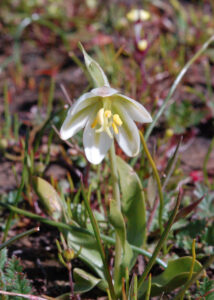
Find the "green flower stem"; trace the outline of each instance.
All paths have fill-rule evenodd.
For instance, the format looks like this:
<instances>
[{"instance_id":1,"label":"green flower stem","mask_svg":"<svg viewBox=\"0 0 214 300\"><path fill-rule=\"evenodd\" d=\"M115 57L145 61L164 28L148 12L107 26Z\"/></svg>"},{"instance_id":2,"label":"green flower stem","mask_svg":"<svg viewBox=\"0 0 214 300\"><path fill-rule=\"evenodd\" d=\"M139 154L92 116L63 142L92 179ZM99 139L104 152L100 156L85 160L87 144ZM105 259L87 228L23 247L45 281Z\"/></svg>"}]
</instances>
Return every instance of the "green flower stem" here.
<instances>
[{"instance_id":1,"label":"green flower stem","mask_svg":"<svg viewBox=\"0 0 214 300\"><path fill-rule=\"evenodd\" d=\"M192 246L192 256L193 260L192 258L192 263L188 279L188 281L191 280L194 270L194 266L196 258L195 243L195 239L193 239Z\"/></svg>"},{"instance_id":2,"label":"green flower stem","mask_svg":"<svg viewBox=\"0 0 214 300\"><path fill-rule=\"evenodd\" d=\"M22 209L18 208L14 206L3 203L0 203L0 206L4 207L10 210L15 213L31 218L48 225L51 226L57 227L59 229L64 229L69 231L72 230L76 232L84 233L89 235L94 236L94 233L86 229L71 225L62 222L58 222L42 217L38 215ZM149 258L153 257L151 253L143 249L137 247L133 245L129 245L133 250L134 251L147 257ZM103 234L99 234L102 239L102 240L107 242L107 243L115 245L115 239L112 238ZM156 258L156 262L162 266L163 268L167 268L167 264L165 262L158 258Z\"/></svg>"},{"instance_id":3,"label":"green flower stem","mask_svg":"<svg viewBox=\"0 0 214 300\"><path fill-rule=\"evenodd\" d=\"M156 259L168 236L170 230L173 224L179 207L181 200L181 191L178 196L176 204L174 209L170 217L166 227L155 249L152 256L149 261L145 269L141 278L140 278L138 287L140 288L141 284L142 285L150 271L155 262Z\"/></svg>"},{"instance_id":4,"label":"green flower stem","mask_svg":"<svg viewBox=\"0 0 214 300\"><path fill-rule=\"evenodd\" d=\"M39 227L34 227L36 228L33 228L22 233L17 235L5 242L1 244L0 245L0 251L4 248L9 246L15 242L15 241L20 239L24 237L39 231Z\"/></svg>"},{"instance_id":5,"label":"green flower stem","mask_svg":"<svg viewBox=\"0 0 214 300\"><path fill-rule=\"evenodd\" d=\"M138 295L137 297L138 293L138 279L136 274L134 274L134 287L133 300L137 300L137 299Z\"/></svg>"},{"instance_id":6,"label":"green flower stem","mask_svg":"<svg viewBox=\"0 0 214 300\"><path fill-rule=\"evenodd\" d=\"M195 260L196 260L195 243L195 239L193 239L192 246L192 262L189 275L187 281L188 283L191 279L194 271ZM186 290L183 290L183 292L180 297L180 300L183 300L184 298L184 297Z\"/></svg>"},{"instance_id":7,"label":"green flower stem","mask_svg":"<svg viewBox=\"0 0 214 300\"><path fill-rule=\"evenodd\" d=\"M112 143L112 145L110 149L110 159L112 180L113 192L113 197L116 202L119 209L121 210L120 195L119 184L119 180L117 168L116 157L114 143Z\"/></svg>"},{"instance_id":8,"label":"green flower stem","mask_svg":"<svg viewBox=\"0 0 214 300\"><path fill-rule=\"evenodd\" d=\"M85 195L85 193L83 193L84 202L93 228L95 237L96 239L100 254L103 262L104 270L109 287L109 291L113 300L116 300L116 297L112 280L108 265L106 258L104 249L102 243L101 239L100 234L99 228L96 220L94 216L91 208L89 202L90 197L91 193L91 185L88 192L88 196Z\"/></svg>"},{"instance_id":9,"label":"green flower stem","mask_svg":"<svg viewBox=\"0 0 214 300\"><path fill-rule=\"evenodd\" d=\"M152 168L157 184L159 196L160 203L159 210L159 221L160 233L162 234L164 229L162 221L163 208L164 204L164 200L162 191L161 182L156 166L149 151L144 138L143 134L139 131L142 144L147 157Z\"/></svg>"},{"instance_id":10,"label":"green flower stem","mask_svg":"<svg viewBox=\"0 0 214 300\"><path fill-rule=\"evenodd\" d=\"M119 184L119 179L118 175L116 159L116 155L115 151L114 142L113 142L110 149L109 153L111 170L112 181L113 193L113 199L116 201L119 211L121 211L120 195ZM117 233L116 236L115 255L114 274L114 281L116 285L117 285L119 278L119 272L121 263L122 255L122 247L119 235Z\"/></svg>"},{"instance_id":11,"label":"green flower stem","mask_svg":"<svg viewBox=\"0 0 214 300\"><path fill-rule=\"evenodd\" d=\"M146 294L146 296L145 300L149 300L150 298L151 291L152 277L150 273L148 280L148 286Z\"/></svg>"},{"instance_id":12,"label":"green flower stem","mask_svg":"<svg viewBox=\"0 0 214 300\"><path fill-rule=\"evenodd\" d=\"M173 300L180 300L182 296L185 292L186 291L190 288L190 286L196 282L203 274L208 267L214 262L214 256L213 254L201 268L192 278L191 280L187 282L184 286L179 292Z\"/></svg>"},{"instance_id":13,"label":"green flower stem","mask_svg":"<svg viewBox=\"0 0 214 300\"><path fill-rule=\"evenodd\" d=\"M109 289L107 289L108 300L112 300L111 295Z\"/></svg>"}]
</instances>

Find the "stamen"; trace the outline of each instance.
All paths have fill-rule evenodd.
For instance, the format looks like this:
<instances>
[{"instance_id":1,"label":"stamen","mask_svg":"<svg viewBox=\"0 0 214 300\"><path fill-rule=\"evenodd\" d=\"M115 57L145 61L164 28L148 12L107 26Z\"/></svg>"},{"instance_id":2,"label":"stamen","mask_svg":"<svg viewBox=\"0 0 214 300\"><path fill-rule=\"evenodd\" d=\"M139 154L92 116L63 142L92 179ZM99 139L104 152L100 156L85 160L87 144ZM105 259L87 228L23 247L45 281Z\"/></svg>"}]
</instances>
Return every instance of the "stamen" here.
<instances>
[{"instance_id":1,"label":"stamen","mask_svg":"<svg viewBox=\"0 0 214 300\"><path fill-rule=\"evenodd\" d=\"M104 108L101 108L97 113L96 117L91 125L91 128L95 128L99 123L100 126L101 127L96 129L96 133L106 132L110 138L114 138L113 137L111 130L111 126L115 134L117 134L119 133L118 126L121 126L123 123L119 115L118 114L114 114L112 117L112 113L111 110L104 110Z\"/></svg>"},{"instance_id":2,"label":"stamen","mask_svg":"<svg viewBox=\"0 0 214 300\"><path fill-rule=\"evenodd\" d=\"M104 113L106 118L110 118L112 115L111 111L110 110L106 110L105 113Z\"/></svg>"},{"instance_id":3,"label":"stamen","mask_svg":"<svg viewBox=\"0 0 214 300\"><path fill-rule=\"evenodd\" d=\"M107 133L109 137L113 139L113 136L108 126L106 129L106 133Z\"/></svg>"},{"instance_id":4,"label":"stamen","mask_svg":"<svg viewBox=\"0 0 214 300\"><path fill-rule=\"evenodd\" d=\"M116 135L117 133L118 135L118 131L119 132L117 127L114 121L112 124L113 129Z\"/></svg>"},{"instance_id":5,"label":"stamen","mask_svg":"<svg viewBox=\"0 0 214 300\"><path fill-rule=\"evenodd\" d=\"M92 130L94 128L95 128L98 122L97 119L97 117L96 117L91 125Z\"/></svg>"},{"instance_id":6,"label":"stamen","mask_svg":"<svg viewBox=\"0 0 214 300\"><path fill-rule=\"evenodd\" d=\"M98 111L97 116L97 122L102 126L104 123L104 108L102 108Z\"/></svg>"},{"instance_id":7,"label":"stamen","mask_svg":"<svg viewBox=\"0 0 214 300\"><path fill-rule=\"evenodd\" d=\"M121 119L118 114L114 114L113 117L113 121L117 124L115 125L121 126L123 123Z\"/></svg>"}]
</instances>

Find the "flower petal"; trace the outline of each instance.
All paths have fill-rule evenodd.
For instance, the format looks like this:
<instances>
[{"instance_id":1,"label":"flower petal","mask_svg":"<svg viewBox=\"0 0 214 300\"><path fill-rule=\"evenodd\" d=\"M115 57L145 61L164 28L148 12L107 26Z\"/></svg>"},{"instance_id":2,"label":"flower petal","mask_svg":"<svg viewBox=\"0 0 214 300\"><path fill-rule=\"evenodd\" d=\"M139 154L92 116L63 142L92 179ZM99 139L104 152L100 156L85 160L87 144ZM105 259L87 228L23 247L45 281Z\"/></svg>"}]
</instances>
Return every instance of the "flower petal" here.
<instances>
[{"instance_id":1,"label":"flower petal","mask_svg":"<svg viewBox=\"0 0 214 300\"><path fill-rule=\"evenodd\" d=\"M137 155L139 153L140 147L140 138L137 126L136 125L132 119L126 111L126 109L121 106L119 111L117 111L118 106L116 106L115 108L114 106L114 111L118 113L123 123L118 129L119 130L118 134L115 134L116 139L119 145L125 153L127 155L132 157Z\"/></svg>"},{"instance_id":2,"label":"flower petal","mask_svg":"<svg viewBox=\"0 0 214 300\"><path fill-rule=\"evenodd\" d=\"M69 111L71 115L73 115L89 106L95 104L97 100L98 101L99 101L99 97L90 92L86 93L81 96L74 102Z\"/></svg>"},{"instance_id":3,"label":"flower petal","mask_svg":"<svg viewBox=\"0 0 214 300\"><path fill-rule=\"evenodd\" d=\"M104 72L100 65L93 59L88 55L81 43L80 42L80 46L84 56L86 66L88 70L94 81L95 85L99 87L100 86L110 86L108 81L107 77Z\"/></svg>"},{"instance_id":4,"label":"flower petal","mask_svg":"<svg viewBox=\"0 0 214 300\"><path fill-rule=\"evenodd\" d=\"M127 113L129 114L132 119L138 122L143 123L148 123L152 122L152 118L148 111L144 108L144 106L135 100L129 97L119 94L116 95L111 98L115 99L111 101L114 101L126 108Z\"/></svg>"},{"instance_id":5,"label":"flower petal","mask_svg":"<svg viewBox=\"0 0 214 300\"><path fill-rule=\"evenodd\" d=\"M92 89L91 92L94 96L104 97L108 97L118 93L118 90L115 89L110 87L104 86L102 87L100 87Z\"/></svg>"},{"instance_id":6,"label":"flower petal","mask_svg":"<svg viewBox=\"0 0 214 300\"><path fill-rule=\"evenodd\" d=\"M83 143L86 156L89 162L93 164L98 164L103 160L111 145L113 141L106 133L107 132L96 133L94 129L91 128L91 119L88 121L84 131L83 138Z\"/></svg>"},{"instance_id":7,"label":"flower petal","mask_svg":"<svg viewBox=\"0 0 214 300\"><path fill-rule=\"evenodd\" d=\"M85 126L89 118L93 115L95 111L98 111L100 105L96 104L95 105L85 108L73 115L71 113L72 108L70 108L64 121L62 126L60 130L60 135L61 139L66 140L70 138L74 135Z\"/></svg>"}]
</instances>

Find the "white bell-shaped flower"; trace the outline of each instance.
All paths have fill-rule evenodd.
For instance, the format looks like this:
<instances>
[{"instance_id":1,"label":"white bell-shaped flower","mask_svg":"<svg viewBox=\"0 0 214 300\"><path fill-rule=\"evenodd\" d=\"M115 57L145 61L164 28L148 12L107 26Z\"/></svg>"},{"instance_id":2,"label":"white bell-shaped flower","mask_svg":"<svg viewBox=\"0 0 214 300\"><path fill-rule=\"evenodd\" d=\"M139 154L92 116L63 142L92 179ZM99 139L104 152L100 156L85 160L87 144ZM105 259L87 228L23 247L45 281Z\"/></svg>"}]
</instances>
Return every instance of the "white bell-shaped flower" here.
<instances>
[{"instance_id":1,"label":"white bell-shaped flower","mask_svg":"<svg viewBox=\"0 0 214 300\"><path fill-rule=\"evenodd\" d=\"M82 48L85 59L86 65L95 83L98 87L82 95L71 107L68 111L67 116L60 130L60 135L63 140L66 140L70 138L83 128L84 128L83 143L86 156L89 161L94 164L99 164L103 159L107 153L115 137L119 145L128 156L135 156L139 153L140 145L140 139L138 129L135 122L146 123L152 122L152 118L146 109L138 102L128 97L121 94L117 90L110 87L107 78L105 74L97 62L90 58L83 48Z\"/></svg>"}]
</instances>

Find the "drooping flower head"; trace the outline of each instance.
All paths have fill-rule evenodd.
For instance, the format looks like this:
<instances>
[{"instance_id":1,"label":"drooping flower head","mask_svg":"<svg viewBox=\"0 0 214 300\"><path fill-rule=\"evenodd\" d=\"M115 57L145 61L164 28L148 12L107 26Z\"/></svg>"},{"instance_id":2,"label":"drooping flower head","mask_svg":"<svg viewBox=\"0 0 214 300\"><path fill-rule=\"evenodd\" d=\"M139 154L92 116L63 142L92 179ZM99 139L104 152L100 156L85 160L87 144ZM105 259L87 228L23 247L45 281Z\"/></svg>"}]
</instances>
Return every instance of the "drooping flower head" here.
<instances>
[{"instance_id":1,"label":"drooping flower head","mask_svg":"<svg viewBox=\"0 0 214 300\"><path fill-rule=\"evenodd\" d=\"M82 47L86 66L97 87L89 92L82 95L71 107L68 111L67 116L61 128L60 133L61 138L65 140L70 138L83 128L84 128L83 139L83 143L86 156L89 161L94 164L98 164L102 161L109 149L115 137L119 145L128 156L135 156L139 153L140 145L140 139L138 129L134 121L144 123L152 122L152 118L145 108L138 102L128 97L123 95L118 91L110 87L108 80L104 72L97 62L90 57Z\"/></svg>"}]
</instances>

